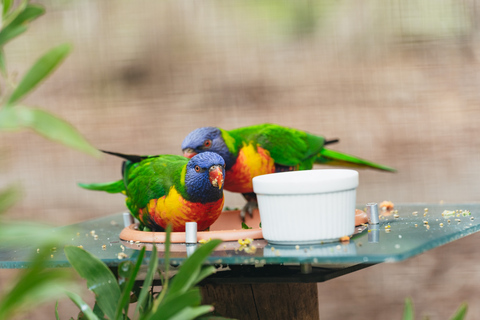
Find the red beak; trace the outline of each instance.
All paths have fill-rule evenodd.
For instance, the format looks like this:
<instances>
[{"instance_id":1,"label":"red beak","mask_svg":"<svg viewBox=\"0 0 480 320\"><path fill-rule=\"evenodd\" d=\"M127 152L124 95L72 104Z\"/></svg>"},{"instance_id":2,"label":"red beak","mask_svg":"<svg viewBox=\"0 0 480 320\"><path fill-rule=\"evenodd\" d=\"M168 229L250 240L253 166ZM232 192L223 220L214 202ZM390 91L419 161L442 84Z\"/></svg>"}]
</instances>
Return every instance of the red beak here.
<instances>
[{"instance_id":1,"label":"red beak","mask_svg":"<svg viewBox=\"0 0 480 320\"><path fill-rule=\"evenodd\" d=\"M190 148L187 148L183 150L183 155L184 157L191 158L197 154L194 150Z\"/></svg>"},{"instance_id":2,"label":"red beak","mask_svg":"<svg viewBox=\"0 0 480 320\"><path fill-rule=\"evenodd\" d=\"M209 168L209 174L211 184L215 187L218 187L220 190L222 187L224 182L222 169L221 166L216 165Z\"/></svg>"}]
</instances>

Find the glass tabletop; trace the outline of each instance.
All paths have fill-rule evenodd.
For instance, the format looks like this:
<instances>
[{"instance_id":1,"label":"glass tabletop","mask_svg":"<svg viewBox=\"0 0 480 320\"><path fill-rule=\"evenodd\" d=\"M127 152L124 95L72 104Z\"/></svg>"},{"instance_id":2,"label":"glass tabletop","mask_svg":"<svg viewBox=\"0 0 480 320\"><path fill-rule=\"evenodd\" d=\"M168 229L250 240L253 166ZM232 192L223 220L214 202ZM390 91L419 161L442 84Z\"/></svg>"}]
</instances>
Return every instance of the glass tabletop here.
<instances>
[{"instance_id":1,"label":"glass tabletop","mask_svg":"<svg viewBox=\"0 0 480 320\"><path fill-rule=\"evenodd\" d=\"M251 243L243 246L237 241L223 242L206 261L211 264L237 265L304 264L314 264L327 265L392 262L401 261L424 252L474 233L480 230L480 204L401 204L395 206L395 210L387 214L381 211L380 224L356 227L356 234L347 242L339 242L314 245L272 245L264 240L255 240ZM147 246L148 251L153 245L120 240L119 235L124 226L122 213L59 228L56 231L67 231L64 243L70 245L81 246L102 260L109 266L114 267L126 259L135 260L142 246ZM36 250L34 240L30 246L17 247L0 244L0 268L22 268L28 266L31 255ZM172 244L171 251L171 264L180 264L200 245ZM69 264L62 250L56 250L51 256L49 267L67 267ZM159 251L159 259L163 261L164 244L156 244Z\"/></svg>"}]
</instances>

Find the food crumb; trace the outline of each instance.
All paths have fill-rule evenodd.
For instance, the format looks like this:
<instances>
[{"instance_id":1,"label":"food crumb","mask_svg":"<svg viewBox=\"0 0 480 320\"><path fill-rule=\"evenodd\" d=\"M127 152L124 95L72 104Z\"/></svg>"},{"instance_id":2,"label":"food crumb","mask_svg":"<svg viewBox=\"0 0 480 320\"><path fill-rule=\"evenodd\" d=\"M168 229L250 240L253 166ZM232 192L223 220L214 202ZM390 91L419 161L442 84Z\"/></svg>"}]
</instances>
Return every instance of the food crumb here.
<instances>
[{"instance_id":1,"label":"food crumb","mask_svg":"<svg viewBox=\"0 0 480 320\"><path fill-rule=\"evenodd\" d=\"M395 219L398 219L399 218L399 214L395 213L394 216Z\"/></svg>"},{"instance_id":2,"label":"food crumb","mask_svg":"<svg viewBox=\"0 0 480 320\"><path fill-rule=\"evenodd\" d=\"M339 239L341 242L349 242L350 241L350 237L348 236L344 236Z\"/></svg>"},{"instance_id":3,"label":"food crumb","mask_svg":"<svg viewBox=\"0 0 480 320\"><path fill-rule=\"evenodd\" d=\"M95 235L95 230L91 230L90 233L92 236Z\"/></svg>"},{"instance_id":4,"label":"food crumb","mask_svg":"<svg viewBox=\"0 0 480 320\"><path fill-rule=\"evenodd\" d=\"M442 223L439 224L441 228L442 227L445 225Z\"/></svg>"},{"instance_id":5,"label":"food crumb","mask_svg":"<svg viewBox=\"0 0 480 320\"><path fill-rule=\"evenodd\" d=\"M102 245L102 250L106 250L106 245Z\"/></svg>"},{"instance_id":6,"label":"food crumb","mask_svg":"<svg viewBox=\"0 0 480 320\"><path fill-rule=\"evenodd\" d=\"M94 236L94 240L98 240L98 235L95 234Z\"/></svg>"},{"instance_id":7,"label":"food crumb","mask_svg":"<svg viewBox=\"0 0 480 320\"><path fill-rule=\"evenodd\" d=\"M389 211L394 209L394 205L393 202L389 201L384 201L380 203L379 207L384 211Z\"/></svg>"},{"instance_id":8,"label":"food crumb","mask_svg":"<svg viewBox=\"0 0 480 320\"><path fill-rule=\"evenodd\" d=\"M83 249L83 247L84 246L81 245L77 246L78 248Z\"/></svg>"},{"instance_id":9,"label":"food crumb","mask_svg":"<svg viewBox=\"0 0 480 320\"><path fill-rule=\"evenodd\" d=\"M414 211L413 213L412 211L412 215L417 216L418 215L418 211Z\"/></svg>"},{"instance_id":10,"label":"food crumb","mask_svg":"<svg viewBox=\"0 0 480 320\"><path fill-rule=\"evenodd\" d=\"M299 250L300 246L299 248L299 245L296 245L295 248L297 250Z\"/></svg>"},{"instance_id":11,"label":"food crumb","mask_svg":"<svg viewBox=\"0 0 480 320\"><path fill-rule=\"evenodd\" d=\"M120 259L124 259L129 257L123 252L121 252L117 254L117 258Z\"/></svg>"},{"instance_id":12,"label":"food crumb","mask_svg":"<svg viewBox=\"0 0 480 320\"><path fill-rule=\"evenodd\" d=\"M36 251L37 251L38 254L40 251L40 249L38 247Z\"/></svg>"},{"instance_id":13,"label":"food crumb","mask_svg":"<svg viewBox=\"0 0 480 320\"><path fill-rule=\"evenodd\" d=\"M275 251L275 249L272 245L271 250L271 251Z\"/></svg>"},{"instance_id":14,"label":"food crumb","mask_svg":"<svg viewBox=\"0 0 480 320\"><path fill-rule=\"evenodd\" d=\"M125 247L122 245L120 245L120 247L123 253L125 251Z\"/></svg>"},{"instance_id":15,"label":"food crumb","mask_svg":"<svg viewBox=\"0 0 480 320\"><path fill-rule=\"evenodd\" d=\"M208 243L211 239L206 240L208 239L201 239L198 241L201 245L202 244Z\"/></svg>"},{"instance_id":16,"label":"food crumb","mask_svg":"<svg viewBox=\"0 0 480 320\"><path fill-rule=\"evenodd\" d=\"M279 250L275 250L275 254L276 256L280 256L280 251Z\"/></svg>"},{"instance_id":17,"label":"food crumb","mask_svg":"<svg viewBox=\"0 0 480 320\"><path fill-rule=\"evenodd\" d=\"M418 224L415 224L415 227L418 227Z\"/></svg>"}]
</instances>

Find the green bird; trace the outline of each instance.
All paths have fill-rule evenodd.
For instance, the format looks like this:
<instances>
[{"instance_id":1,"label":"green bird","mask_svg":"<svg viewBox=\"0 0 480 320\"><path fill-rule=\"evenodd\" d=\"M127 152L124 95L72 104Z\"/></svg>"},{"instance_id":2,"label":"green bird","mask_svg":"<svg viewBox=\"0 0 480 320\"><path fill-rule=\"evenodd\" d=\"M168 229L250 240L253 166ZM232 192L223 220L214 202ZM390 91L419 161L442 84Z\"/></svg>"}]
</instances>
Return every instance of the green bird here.
<instances>
[{"instance_id":1,"label":"green bird","mask_svg":"<svg viewBox=\"0 0 480 320\"><path fill-rule=\"evenodd\" d=\"M82 188L113 193L123 193L127 196L126 205L134 217L151 230L161 231L170 223L173 231L185 231L185 222L197 222L197 229L201 231L206 229L218 218L222 211L224 202L223 188L225 171L225 163L222 157L215 153L209 152L200 154L189 159L179 155L137 156L103 151L103 152L124 158L122 170L123 179L117 181L105 183L79 184Z\"/></svg>"},{"instance_id":2,"label":"green bird","mask_svg":"<svg viewBox=\"0 0 480 320\"><path fill-rule=\"evenodd\" d=\"M308 133L304 131L273 124L260 124L226 131L216 127L204 127L196 129L187 135L182 144L183 155L190 158L204 152L215 152L224 158L226 166L225 190L242 193L249 203L242 209L242 218L248 210L250 214L256 205L256 197L253 191L252 180L255 176L277 172L312 169L314 164L323 164L364 168L370 168L392 172L396 171L395 169L337 151L326 149L326 145L338 142L338 139L328 140L321 136Z\"/></svg>"}]
</instances>

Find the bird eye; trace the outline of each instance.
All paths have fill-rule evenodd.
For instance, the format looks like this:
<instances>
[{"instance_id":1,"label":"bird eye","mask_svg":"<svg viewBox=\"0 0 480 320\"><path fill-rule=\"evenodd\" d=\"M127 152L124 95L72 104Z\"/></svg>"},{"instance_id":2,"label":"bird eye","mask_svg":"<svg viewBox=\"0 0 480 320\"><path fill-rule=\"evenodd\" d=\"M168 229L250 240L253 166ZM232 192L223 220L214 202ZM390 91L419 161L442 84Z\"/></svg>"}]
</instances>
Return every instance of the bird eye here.
<instances>
[{"instance_id":1,"label":"bird eye","mask_svg":"<svg viewBox=\"0 0 480 320\"><path fill-rule=\"evenodd\" d=\"M212 141L210 140L205 140L204 143L204 147L209 148L211 145Z\"/></svg>"},{"instance_id":2,"label":"bird eye","mask_svg":"<svg viewBox=\"0 0 480 320\"><path fill-rule=\"evenodd\" d=\"M200 172L200 168L197 164L195 167L195 170L196 172Z\"/></svg>"}]
</instances>

